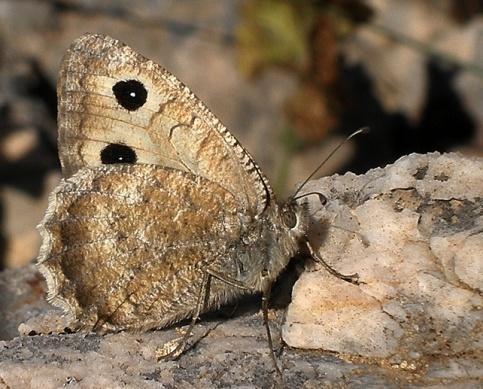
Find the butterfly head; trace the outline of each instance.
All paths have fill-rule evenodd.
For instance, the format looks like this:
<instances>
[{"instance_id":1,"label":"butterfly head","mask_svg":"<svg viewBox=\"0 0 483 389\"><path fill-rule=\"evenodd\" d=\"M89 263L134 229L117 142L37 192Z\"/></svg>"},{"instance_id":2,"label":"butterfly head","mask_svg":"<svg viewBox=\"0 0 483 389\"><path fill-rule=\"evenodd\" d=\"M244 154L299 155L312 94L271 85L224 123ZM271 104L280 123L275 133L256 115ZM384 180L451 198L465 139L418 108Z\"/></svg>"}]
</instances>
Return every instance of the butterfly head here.
<instances>
[{"instance_id":1,"label":"butterfly head","mask_svg":"<svg viewBox=\"0 0 483 389\"><path fill-rule=\"evenodd\" d=\"M266 240L268 248L268 262L262 277L260 290L262 290L273 282L287 265L291 258L299 251L301 243L305 239L308 223L308 209L306 201L298 202L291 200L286 203L276 208L274 213L269 217L270 221L266 225L267 227L265 231L268 236Z\"/></svg>"},{"instance_id":2,"label":"butterfly head","mask_svg":"<svg viewBox=\"0 0 483 389\"><path fill-rule=\"evenodd\" d=\"M291 200L281 206L280 213L281 221L285 227L289 230L289 234L295 238L299 239L304 236L307 228L308 213L307 208L307 204L305 201L299 203L293 200Z\"/></svg>"}]
</instances>

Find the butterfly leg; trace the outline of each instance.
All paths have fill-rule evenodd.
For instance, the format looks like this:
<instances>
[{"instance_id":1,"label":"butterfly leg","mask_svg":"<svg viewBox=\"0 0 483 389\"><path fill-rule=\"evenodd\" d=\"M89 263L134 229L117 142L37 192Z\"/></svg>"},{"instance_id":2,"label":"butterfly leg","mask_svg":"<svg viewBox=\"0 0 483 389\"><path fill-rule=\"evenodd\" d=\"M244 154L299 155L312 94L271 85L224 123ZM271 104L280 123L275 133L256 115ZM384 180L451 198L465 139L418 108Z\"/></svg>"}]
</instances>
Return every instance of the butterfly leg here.
<instances>
[{"instance_id":1,"label":"butterfly leg","mask_svg":"<svg viewBox=\"0 0 483 389\"><path fill-rule=\"evenodd\" d=\"M251 288L242 282L239 281L231 277L226 276L219 273L211 269L206 269L205 271L210 275L219 280L229 285L243 290L250 291L256 291Z\"/></svg>"},{"instance_id":2,"label":"butterfly leg","mask_svg":"<svg viewBox=\"0 0 483 389\"><path fill-rule=\"evenodd\" d=\"M274 350L271 332L269 324L268 309L271 291L271 282L262 292L262 310L264 325L266 330L267 338L268 343L270 351L270 355L277 374L283 383L283 375L278 365L276 356Z\"/></svg>"},{"instance_id":3,"label":"butterfly leg","mask_svg":"<svg viewBox=\"0 0 483 389\"><path fill-rule=\"evenodd\" d=\"M267 285L262 291L262 310L264 325L266 329L268 345L269 346L271 358L277 374L283 382L283 375L278 365L274 350L270 327L269 326L268 309L271 291L272 282L265 284ZM250 291L254 291L253 289L247 286L241 282L237 280L218 273L208 268L207 272L214 277L230 285L241 289Z\"/></svg>"},{"instance_id":4,"label":"butterfly leg","mask_svg":"<svg viewBox=\"0 0 483 389\"><path fill-rule=\"evenodd\" d=\"M159 359L163 359L165 360L178 358L185 350L185 346L192 331L201 313L203 307L207 304L209 297L210 286L211 280L211 275L206 272L203 273L202 285L198 294L196 306L195 313L192 318L191 322L188 328L184 334L182 338L174 349L168 353L159 357Z\"/></svg>"},{"instance_id":5,"label":"butterfly leg","mask_svg":"<svg viewBox=\"0 0 483 389\"><path fill-rule=\"evenodd\" d=\"M358 273L347 275L342 274L337 271L324 261L320 255L314 250L310 242L306 241L306 246L308 247L311 257L317 262L323 265L328 272L338 278L356 285L359 285L359 277Z\"/></svg>"}]
</instances>

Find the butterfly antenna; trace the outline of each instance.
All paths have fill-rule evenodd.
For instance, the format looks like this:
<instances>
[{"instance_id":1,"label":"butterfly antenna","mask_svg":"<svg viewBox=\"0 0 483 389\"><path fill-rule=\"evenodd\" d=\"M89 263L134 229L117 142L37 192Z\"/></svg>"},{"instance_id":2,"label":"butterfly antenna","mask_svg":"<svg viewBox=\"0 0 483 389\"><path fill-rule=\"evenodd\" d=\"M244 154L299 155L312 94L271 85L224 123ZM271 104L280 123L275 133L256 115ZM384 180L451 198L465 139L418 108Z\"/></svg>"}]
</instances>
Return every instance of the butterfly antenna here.
<instances>
[{"instance_id":1,"label":"butterfly antenna","mask_svg":"<svg viewBox=\"0 0 483 389\"><path fill-rule=\"evenodd\" d=\"M369 132L369 127L362 127L352 133L337 145L329 154L306 179L302 182L294 193L291 197L291 202L295 198L300 191L307 183L332 156L341 148L344 144L355 136L361 134L365 134Z\"/></svg>"}]
</instances>

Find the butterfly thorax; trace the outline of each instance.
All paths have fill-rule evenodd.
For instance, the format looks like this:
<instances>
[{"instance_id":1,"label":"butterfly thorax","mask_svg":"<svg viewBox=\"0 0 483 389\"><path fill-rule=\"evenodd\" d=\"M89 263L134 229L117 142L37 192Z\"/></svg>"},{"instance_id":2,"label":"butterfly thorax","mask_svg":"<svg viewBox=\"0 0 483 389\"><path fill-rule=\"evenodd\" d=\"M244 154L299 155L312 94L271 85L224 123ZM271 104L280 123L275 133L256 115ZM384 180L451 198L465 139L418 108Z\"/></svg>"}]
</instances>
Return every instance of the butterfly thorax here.
<instances>
[{"instance_id":1,"label":"butterfly thorax","mask_svg":"<svg viewBox=\"0 0 483 389\"><path fill-rule=\"evenodd\" d=\"M262 215L248 225L246 230L239 241L233 248L234 256L237 266L237 279L256 291L266 290L267 286L276 280L279 275L299 249L300 241L305 236L307 221L307 210L305 204L290 203L281 206L273 202Z\"/></svg>"}]
</instances>

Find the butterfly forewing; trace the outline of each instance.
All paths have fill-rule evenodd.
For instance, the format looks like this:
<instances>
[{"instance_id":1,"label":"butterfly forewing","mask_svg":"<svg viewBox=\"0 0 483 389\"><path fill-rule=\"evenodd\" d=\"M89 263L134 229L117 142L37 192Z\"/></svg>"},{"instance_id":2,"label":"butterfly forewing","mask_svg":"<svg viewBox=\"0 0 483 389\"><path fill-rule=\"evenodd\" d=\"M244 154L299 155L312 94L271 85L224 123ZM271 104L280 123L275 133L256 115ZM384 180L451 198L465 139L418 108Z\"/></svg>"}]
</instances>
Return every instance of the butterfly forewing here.
<instances>
[{"instance_id":1,"label":"butterfly forewing","mask_svg":"<svg viewBox=\"0 0 483 389\"><path fill-rule=\"evenodd\" d=\"M83 167L101 165L101 151L110 144L120 144L132 147L137 157L136 162L154 164L190 172L217 183L233 194L249 215L256 216L262 214L273 195L266 179L246 151L204 105L180 82L160 66L138 54L120 42L109 37L93 34L88 34L75 41L65 56L62 63L58 85L59 105L59 153L65 176L70 176Z\"/></svg>"}]
</instances>

